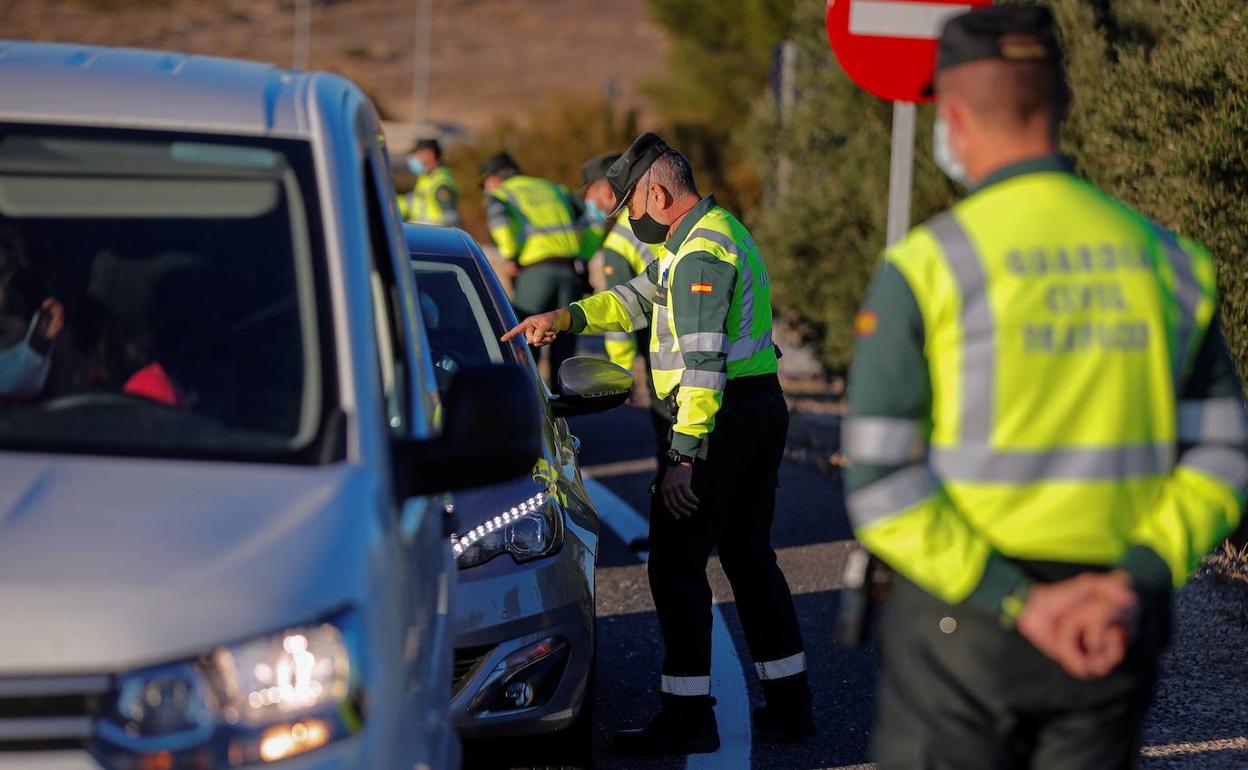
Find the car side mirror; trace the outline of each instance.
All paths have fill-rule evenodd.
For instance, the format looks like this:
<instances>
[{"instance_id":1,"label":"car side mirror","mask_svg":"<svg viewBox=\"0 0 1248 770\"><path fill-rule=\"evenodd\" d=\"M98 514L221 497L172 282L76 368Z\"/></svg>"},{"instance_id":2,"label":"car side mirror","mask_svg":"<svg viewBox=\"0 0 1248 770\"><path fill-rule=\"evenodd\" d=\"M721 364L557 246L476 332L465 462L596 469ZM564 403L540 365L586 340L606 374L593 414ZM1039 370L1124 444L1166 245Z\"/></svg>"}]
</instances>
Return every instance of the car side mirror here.
<instances>
[{"instance_id":1,"label":"car side mirror","mask_svg":"<svg viewBox=\"0 0 1248 770\"><path fill-rule=\"evenodd\" d=\"M445 395L441 435L428 439L399 441L396 447L396 459L405 497L484 486L530 474L542 451L542 417L539 397L530 374L516 365L500 364L462 369L456 374Z\"/></svg>"},{"instance_id":2,"label":"car side mirror","mask_svg":"<svg viewBox=\"0 0 1248 770\"><path fill-rule=\"evenodd\" d=\"M565 360L558 371L562 393L551 397L550 402L554 416L563 417L590 414L609 410L621 405L628 399L632 392L633 378L630 372L615 364L600 358L580 356Z\"/></svg>"}]
</instances>

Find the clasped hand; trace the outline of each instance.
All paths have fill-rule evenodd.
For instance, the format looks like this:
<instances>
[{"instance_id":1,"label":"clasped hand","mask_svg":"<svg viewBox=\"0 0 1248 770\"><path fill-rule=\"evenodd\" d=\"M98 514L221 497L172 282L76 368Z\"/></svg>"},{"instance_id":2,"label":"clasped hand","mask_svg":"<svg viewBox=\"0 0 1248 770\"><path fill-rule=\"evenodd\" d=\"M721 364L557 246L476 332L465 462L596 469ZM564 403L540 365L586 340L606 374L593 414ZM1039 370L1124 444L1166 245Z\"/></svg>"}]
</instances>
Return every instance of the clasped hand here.
<instances>
[{"instance_id":1,"label":"clasped hand","mask_svg":"<svg viewBox=\"0 0 1248 770\"><path fill-rule=\"evenodd\" d=\"M1135 631L1137 597L1128 576L1120 570L1106 574L1086 573L1057 583L1033 585L1017 624L1018 631L1044 654L1060 664L1071 676L1081 679L1095 679L1107 675L1122 662Z\"/></svg>"}]
</instances>

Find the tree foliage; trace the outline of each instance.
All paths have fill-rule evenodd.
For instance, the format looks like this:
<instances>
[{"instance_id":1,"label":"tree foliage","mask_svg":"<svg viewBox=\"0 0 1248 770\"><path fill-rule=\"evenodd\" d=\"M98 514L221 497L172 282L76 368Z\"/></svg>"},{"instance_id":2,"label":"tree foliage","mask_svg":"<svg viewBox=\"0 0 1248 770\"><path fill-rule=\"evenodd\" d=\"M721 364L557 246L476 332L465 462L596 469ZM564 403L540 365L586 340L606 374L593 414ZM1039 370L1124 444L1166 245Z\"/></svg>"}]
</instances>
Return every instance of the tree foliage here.
<instances>
[{"instance_id":1,"label":"tree foliage","mask_svg":"<svg viewBox=\"0 0 1248 770\"><path fill-rule=\"evenodd\" d=\"M1248 45L1248 7L1240 0L1051 0L1062 30L1075 102L1064 132L1065 147L1089 179L1161 223L1205 243L1218 256L1224 324L1241 364L1248 363L1248 264L1244 261L1248 228ZM742 136L760 151L755 159L768 186L775 190L785 167L789 176L788 195L772 194L757 216L759 238L776 281L775 301L818 342L824 363L834 370L846 367L850 355L852 319L884 241L888 171L889 108L855 88L835 63L822 34L825 0L798 0L793 36L798 48L798 103L787 124L779 125L773 102L759 102ZM930 160L930 107L921 109L915 175L914 220L918 222L952 202L956 193Z\"/></svg>"}]
</instances>

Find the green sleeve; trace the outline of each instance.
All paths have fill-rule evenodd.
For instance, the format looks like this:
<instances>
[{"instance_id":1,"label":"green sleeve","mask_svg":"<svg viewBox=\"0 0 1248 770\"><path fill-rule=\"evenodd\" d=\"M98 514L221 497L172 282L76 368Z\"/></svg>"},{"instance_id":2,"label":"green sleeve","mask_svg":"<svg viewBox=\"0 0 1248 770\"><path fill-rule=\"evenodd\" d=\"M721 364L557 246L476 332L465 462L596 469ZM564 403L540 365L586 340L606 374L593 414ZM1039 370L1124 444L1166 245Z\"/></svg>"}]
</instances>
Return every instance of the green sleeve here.
<instances>
[{"instance_id":1,"label":"green sleeve","mask_svg":"<svg viewBox=\"0 0 1248 770\"><path fill-rule=\"evenodd\" d=\"M658 266L656 261L643 273L626 282L582 300L572 303L569 307L572 317L570 332L575 334L620 331L632 332L646 327L652 313L656 282L658 278Z\"/></svg>"},{"instance_id":2,"label":"green sleeve","mask_svg":"<svg viewBox=\"0 0 1248 770\"><path fill-rule=\"evenodd\" d=\"M727 319L734 294L737 271L735 266L707 252L694 252L683 256L676 264L670 279L673 322L681 350L684 366L677 398L678 410L671 447L686 457L697 457L706 438L713 430L727 381L728 360Z\"/></svg>"},{"instance_id":3,"label":"green sleeve","mask_svg":"<svg viewBox=\"0 0 1248 770\"><path fill-rule=\"evenodd\" d=\"M523 243L522 231L518 225L518 221L507 204L499 198L492 195L487 197L485 204L485 209L488 229L491 237L503 258L510 260L518 259Z\"/></svg>"},{"instance_id":4,"label":"green sleeve","mask_svg":"<svg viewBox=\"0 0 1248 770\"><path fill-rule=\"evenodd\" d=\"M441 211L443 226L459 227L461 223L459 208L459 191L449 184L445 184L436 189L435 196Z\"/></svg>"},{"instance_id":5,"label":"green sleeve","mask_svg":"<svg viewBox=\"0 0 1248 770\"><path fill-rule=\"evenodd\" d=\"M1245 484L1248 480L1248 427L1245 423L1242 386L1216 316L1197 352L1179 404L1180 457L1155 505L1132 532L1132 546L1120 565L1136 583L1152 591L1183 585L1206 553L1224 539L1242 520ZM1184 420L1184 416L1206 415L1203 419Z\"/></svg>"}]
</instances>

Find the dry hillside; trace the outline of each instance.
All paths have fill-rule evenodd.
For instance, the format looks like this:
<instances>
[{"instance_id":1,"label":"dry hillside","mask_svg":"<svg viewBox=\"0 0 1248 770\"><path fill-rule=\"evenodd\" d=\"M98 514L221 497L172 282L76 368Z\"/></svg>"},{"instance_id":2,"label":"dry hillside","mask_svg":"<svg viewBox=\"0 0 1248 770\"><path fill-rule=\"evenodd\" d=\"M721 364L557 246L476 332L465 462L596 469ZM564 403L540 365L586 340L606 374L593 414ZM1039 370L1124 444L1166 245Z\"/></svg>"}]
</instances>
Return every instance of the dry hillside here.
<instances>
[{"instance_id":1,"label":"dry hillside","mask_svg":"<svg viewBox=\"0 0 1248 770\"><path fill-rule=\"evenodd\" d=\"M662 32L647 20L643 0L435 0L430 118L434 121L480 128L498 116L513 114L562 94L601 93L610 86L627 106L640 104L640 82L662 73L666 43ZM289 65L293 58L294 0L0 0L0 37L63 41L156 48L256 59ZM314 0L311 67L336 71L357 81L369 92L387 117L404 121L411 115L412 47L415 36L416 0Z\"/></svg>"}]
</instances>

